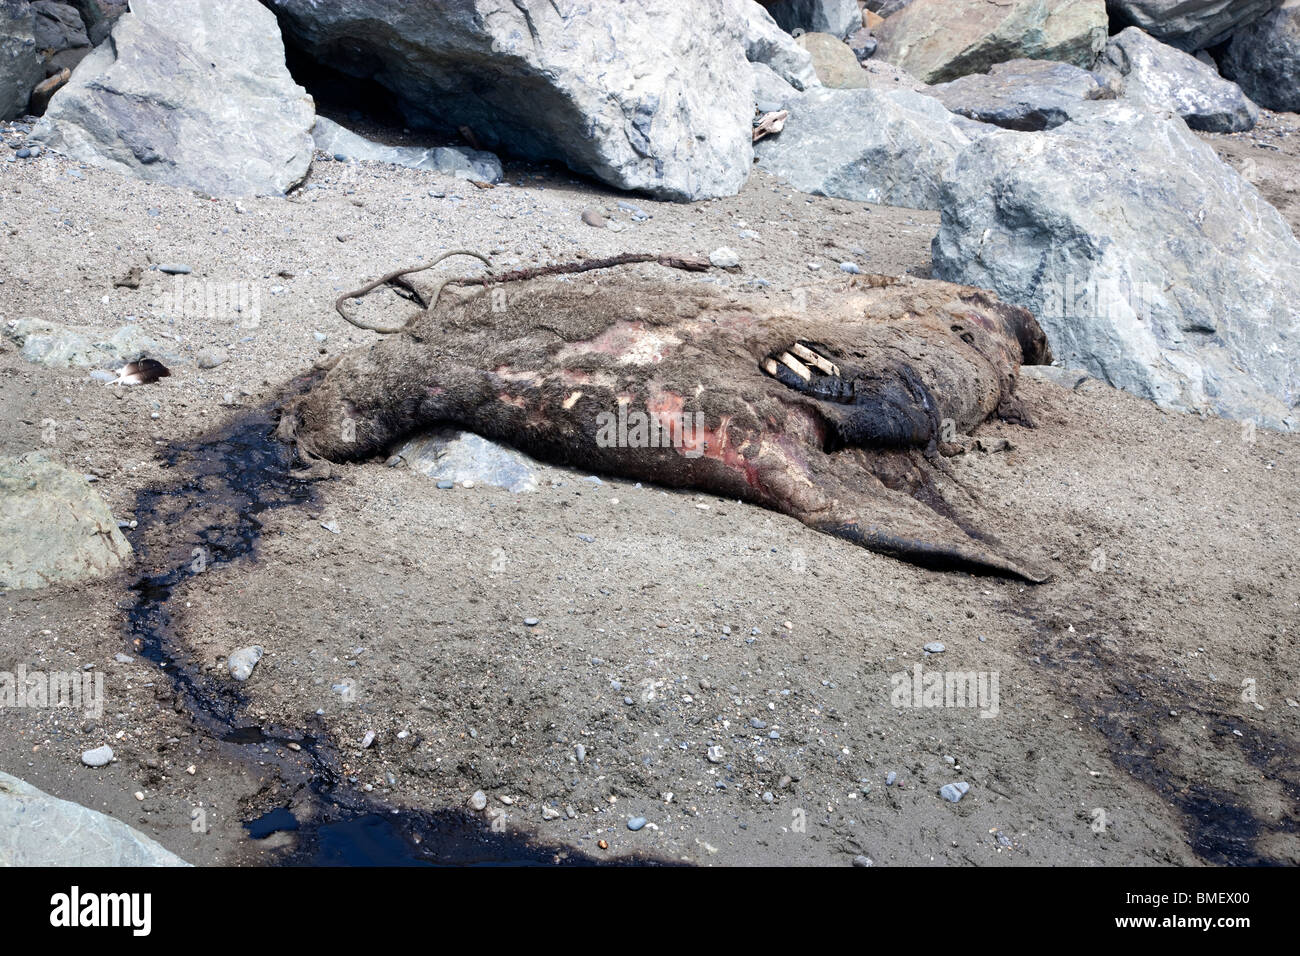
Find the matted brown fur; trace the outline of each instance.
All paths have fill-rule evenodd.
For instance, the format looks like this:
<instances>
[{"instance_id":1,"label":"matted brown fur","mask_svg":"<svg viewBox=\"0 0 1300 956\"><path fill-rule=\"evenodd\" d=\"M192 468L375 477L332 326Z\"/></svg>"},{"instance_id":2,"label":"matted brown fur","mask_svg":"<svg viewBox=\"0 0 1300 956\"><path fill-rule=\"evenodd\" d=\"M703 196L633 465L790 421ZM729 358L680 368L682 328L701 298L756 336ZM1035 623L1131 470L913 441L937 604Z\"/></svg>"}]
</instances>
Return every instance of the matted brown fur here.
<instances>
[{"instance_id":1,"label":"matted brown fur","mask_svg":"<svg viewBox=\"0 0 1300 956\"><path fill-rule=\"evenodd\" d=\"M921 563L1038 578L1025 564L982 535L943 498L932 479L942 464L936 446L947 430L963 435L994 414L1028 424L1014 393L1020 365L1049 361L1044 335L1031 315L979 290L926 280L884 280L869 288L816 296L802 309L781 309L758 297L725 297L706 285L667 284L622 271L446 292L433 311L414 315L404 331L347 354L307 394L288 403L279 434L295 442L304 460L357 461L381 454L407 433L436 424L454 424L556 463L678 487L696 487L763 505L876 551ZM797 342L811 346L836 364L853 391L852 402L823 399L763 372L763 361ZM625 419L639 412L662 425L669 447L648 447L636 440L609 441L621 405Z\"/></svg>"}]
</instances>

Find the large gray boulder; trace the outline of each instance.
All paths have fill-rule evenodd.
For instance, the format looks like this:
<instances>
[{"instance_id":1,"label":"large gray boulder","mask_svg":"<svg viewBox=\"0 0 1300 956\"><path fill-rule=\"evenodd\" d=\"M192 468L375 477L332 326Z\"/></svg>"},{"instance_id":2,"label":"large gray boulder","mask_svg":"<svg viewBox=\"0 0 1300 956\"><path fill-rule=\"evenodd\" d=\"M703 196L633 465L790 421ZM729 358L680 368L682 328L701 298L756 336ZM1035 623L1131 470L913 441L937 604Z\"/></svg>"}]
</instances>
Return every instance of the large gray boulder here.
<instances>
[{"instance_id":1,"label":"large gray boulder","mask_svg":"<svg viewBox=\"0 0 1300 956\"><path fill-rule=\"evenodd\" d=\"M841 39L862 26L862 17L857 0L761 0L781 28L789 32L796 30L831 34Z\"/></svg>"},{"instance_id":2,"label":"large gray boulder","mask_svg":"<svg viewBox=\"0 0 1300 956\"><path fill-rule=\"evenodd\" d=\"M614 186L682 201L735 194L746 179L752 162L752 90L745 48L745 21L733 0L640 0L626 3L555 0L542 3L484 0L266 0L277 12L287 37L316 60L348 75L373 79L395 93L397 104L411 126L450 129L467 127L485 148L540 160L558 160Z\"/></svg>"},{"instance_id":3,"label":"large gray boulder","mask_svg":"<svg viewBox=\"0 0 1300 956\"><path fill-rule=\"evenodd\" d=\"M35 589L58 583L74 582L101 576L129 561L133 550L118 528L106 504L82 476L53 461L38 451L18 457L0 458L0 512L5 516L0 525L0 588Z\"/></svg>"},{"instance_id":4,"label":"large gray boulder","mask_svg":"<svg viewBox=\"0 0 1300 956\"><path fill-rule=\"evenodd\" d=\"M1095 73L1068 64L1051 61L1020 59L997 64L986 74L974 74L930 87L926 92L940 101L951 111L978 121L1013 130L1030 131L1054 128L1068 121L1083 102L1114 96L1113 92Z\"/></svg>"},{"instance_id":5,"label":"large gray boulder","mask_svg":"<svg viewBox=\"0 0 1300 956\"><path fill-rule=\"evenodd\" d=\"M19 0L0 0L0 122L26 113L32 88L45 77L34 34L34 16L30 6Z\"/></svg>"},{"instance_id":6,"label":"large gray boulder","mask_svg":"<svg viewBox=\"0 0 1300 956\"><path fill-rule=\"evenodd\" d=\"M932 249L936 277L993 289L1001 298L1030 309L1038 317L1061 364L1077 367L1168 408L1208 412L1290 430L1300 426L1300 244L1279 214L1179 118L1121 100L1087 105L1088 115L1041 134L1001 131L974 143L957 159L943 187L941 227Z\"/></svg>"},{"instance_id":7,"label":"large gray boulder","mask_svg":"<svg viewBox=\"0 0 1300 956\"><path fill-rule=\"evenodd\" d=\"M54 797L11 775L0 772L0 867L96 867L189 866L186 862L149 837L114 818L72 802Z\"/></svg>"},{"instance_id":8,"label":"large gray boulder","mask_svg":"<svg viewBox=\"0 0 1300 956\"><path fill-rule=\"evenodd\" d=\"M31 5L34 15L34 33L37 47L46 59L45 70L47 75L55 73L64 67L73 68L90 50L90 40L80 13L71 5L53 0L36 0Z\"/></svg>"},{"instance_id":9,"label":"large gray boulder","mask_svg":"<svg viewBox=\"0 0 1300 956\"><path fill-rule=\"evenodd\" d=\"M342 154L347 160L361 160L385 163L429 171L479 182L498 183L503 180L503 170L499 158L491 152L457 147L434 147L428 148L387 146L367 139L324 117L318 116L313 133L316 148L337 157Z\"/></svg>"},{"instance_id":10,"label":"large gray boulder","mask_svg":"<svg viewBox=\"0 0 1300 956\"><path fill-rule=\"evenodd\" d=\"M983 73L996 63L1017 59L1057 60L1089 69L1105 44L1108 24L1104 0L956 0L915 0L874 28L879 43L875 57L888 60L928 83L940 83L973 73Z\"/></svg>"},{"instance_id":11,"label":"large gray boulder","mask_svg":"<svg viewBox=\"0 0 1300 956\"><path fill-rule=\"evenodd\" d=\"M1237 82L1252 99L1271 110L1300 112L1300 0L1288 0L1284 5L1234 33L1221 62L1223 73Z\"/></svg>"},{"instance_id":12,"label":"large gray boulder","mask_svg":"<svg viewBox=\"0 0 1300 956\"><path fill-rule=\"evenodd\" d=\"M1194 52L1221 43L1236 29L1249 24L1281 4L1282 0L1106 0L1113 24L1121 27L1136 26L1161 41L1188 52Z\"/></svg>"},{"instance_id":13,"label":"large gray boulder","mask_svg":"<svg viewBox=\"0 0 1300 956\"><path fill-rule=\"evenodd\" d=\"M787 101L790 115L781 134L762 139L754 146L759 167L789 182L795 189L807 193L918 209L937 209L943 172L970 143L973 124L947 111L936 99L909 90L817 89Z\"/></svg>"},{"instance_id":14,"label":"large gray boulder","mask_svg":"<svg viewBox=\"0 0 1300 956\"><path fill-rule=\"evenodd\" d=\"M1213 67L1191 55L1157 40L1135 27L1129 27L1110 39L1099 68L1102 73L1122 83L1126 97L1155 109L1176 112L1194 129L1212 132L1238 132L1252 129L1258 118L1258 107L1246 96L1238 85L1221 77Z\"/></svg>"},{"instance_id":15,"label":"large gray boulder","mask_svg":"<svg viewBox=\"0 0 1300 956\"><path fill-rule=\"evenodd\" d=\"M736 14L741 20L746 57L751 63L765 65L797 90L804 90L819 84L810 53L802 47L774 21L768 10L755 0L734 0Z\"/></svg>"},{"instance_id":16,"label":"large gray boulder","mask_svg":"<svg viewBox=\"0 0 1300 956\"><path fill-rule=\"evenodd\" d=\"M313 101L287 72L282 42L272 13L255 0L212 0L184 6L183 14L170 0L132 0L131 9L113 27L111 41L98 47L78 65L68 85L56 94L32 137L71 157L139 178L192 188L211 195L282 194L306 178L312 155Z\"/></svg>"}]
</instances>

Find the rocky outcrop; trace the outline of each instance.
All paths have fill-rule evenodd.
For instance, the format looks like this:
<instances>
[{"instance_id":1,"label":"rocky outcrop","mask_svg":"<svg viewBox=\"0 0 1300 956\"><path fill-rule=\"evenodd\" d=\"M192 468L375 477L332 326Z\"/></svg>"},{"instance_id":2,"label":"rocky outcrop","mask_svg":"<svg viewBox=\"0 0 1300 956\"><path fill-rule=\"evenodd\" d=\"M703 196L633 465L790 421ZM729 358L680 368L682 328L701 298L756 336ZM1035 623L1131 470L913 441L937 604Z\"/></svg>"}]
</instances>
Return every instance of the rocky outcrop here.
<instances>
[{"instance_id":1,"label":"rocky outcrop","mask_svg":"<svg viewBox=\"0 0 1300 956\"><path fill-rule=\"evenodd\" d=\"M0 122L26 113L31 91L45 77L34 35L34 17L30 7L18 0L0 0Z\"/></svg>"},{"instance_id":2,"label":"rocky outcrop","mask_svg":"<svg viewBox=\"0 0 1300 956\"><path fill-rule=\"evenodd\" d=\"M62 69L75 67L91 50L91 42L80 13L73 6L53 0L36 0L31 5L34 15L34 33L37 47L45 58L45 71L47 75L53 75Z\"/></svg>"},{"instance_id":3,"label":"rocky outcrop","mask_svg":"<svg viewBox=\"0 0 1300 956\"><path fill-rule=\"evenodd\" d=\"M283 194L305 178L311 162L314 103L286 71L283 46L272 14L255 0L213 0L188 6L183 17L168 0L133 0L130 11L114 24L111 43L102 44L80 63L68 84L55 95L32 137L75 159L148 180L192 188L211 195Z\"/></svg>"},{"instance_id":4,"label":"rocky outcrop","mask_svg":"<svg viewBox=\"0 0 1300 956\"><path fill-rule=\"evenodd\" d=\"M468 128L485 148L539 160L559 160L616 187L644 191L663 198L690 200L734 194L746 180L752 160L752 92L746 60L746 21L733 0L641 0L635 3L594 3L571 0L527 4L501 0L270 0L289 39L313 58L344 74L372 79L391 90L409 126L446 129Z\"/></svg>"},{"instance_id":5,"label":"rocky outcrop","mask_svg":"<svg viewBox=\"0 0 1300 956\"><path fill-rule=\"evenodd\" d=\"M324 117L317 117L313 135L316 148L337 158L341 156L348 160L374 161L429 171L479 182L498 183L504 178L500 160L491 152L457 147L436 147L428 148L387 146L366 139Z\"/></svg>"},{"instance_id":6,"label":"rocky outcrop","mask_svg":"<svg viewBox=\"0 0 1300 956\"><path fill-rule=\"evenodd\" d=\"M1115 27L1136 26L1157 39L1187 52L1194 52L1224 42L1235 29L1248 25L1281 4L1281 0L1106 0Z\"/></svg>"},{"instance_id":7,"label":"rocky outcrop","mask_svg":"<svg viewBox=\"0 0 1300 956\"><path fill-rule=\"evenodd\" d=\"M56 463L37 451L15 458L0 458L0 511L6 516L0 526L0 588L35 589L58 583L73 582L101 576L130 560L132 549L119 530L106 504L93 490L84 477Z\"/></svg>"},{"instance_id":8,"label":"rocky outcrop","mask_svg":"<svg viewBox=\"0 0 1300 956\"><path fill-rule=\"evenodd\" d=\"M1221 67L1225 75L1236 81L1253 100L1271 110L1300 112L1300 0L1288 0L1285 4L1235 33L1221 61Z\"/></svg>"},{"instance_id":9,"label":"rocky outcrop","mask_svg":"<svg viewBox=\"0 0 1300 956\"><path fill-rule=\"evenodd\" d=\"M159 356L159 345L136 324L125 325L112 332L102 332L66 326L45 320L24 319L9 321L3 330L6 337L18 346L23 359L53 368L88 368L111 369L139 359L148 354Z\"/></svg>"},{"instance_id":10,"label":"rocky outcrop","mask_svg":"<svg viewBox=\"0 0 1300 956\"><path fill-rule=\"evenodd\" d=\"M1062 61L1086 68L1091 67L1106 41L1107 21L1104 0L1006 0L996 3L961 0L915 0L874 28L879 43L876 55L890 61L928 83L946 82L967 74L985 72L996 63L1025 58Z\"/></svg>"},{"instance_id":11,"label":"rocky outcrop","mask_svg":"<svg viewBox=\"0 0 1300 956\"><path fill-rule=\"evenodd\" d=\"M781 28L789 32L795 31L827 33L841 39L863 25L858 0L761 0Z\"/></svg>"},{"instance_id":12,"label":"rocky outcrop","mask_svg":"<svg viewBox=\"0 0 1300 956\"><path fill-rule=\"evenodd\" d=\"M933 86L925 92L939 100L951 111L978 121L1013 130L1034 131L1053 128L1067 122L1083 102L1114 96L1112 91L1095 73L1068 64L1041 60L1014 60L995 65L987 74L968 75L947 83Z\"/></svg>"},{"instance_id":13,"label":"rocky outcrop","mask_svg":"<svg viewBox=\"0 0 1300 956\"><path fill-rule=\"evenodd\" d=\"M1155 109L1176 112L1194 129L1212 132L1238 132L1252 129L1258 119L1258 109L1237 84L1223 79L1214 68L1191 55L1154 39L1136 27L1129 27L1110 39L1099 70L1122 84L1127 98Z\"/></svg>"},{"instance_id":14,"label":"rocky outcrop","mask_svg":"<svg viewBox=\"0 0 1300 956\"><path fill-rule=\"evenodd\" d=\"M760 168L789 182L795 189L808 193L911 208L937 209L943 172L972 140L962 121L933 98L907 90L888 91L820 89L789 100L790 115L781 135L764 138L754 147Z\"/></svg>"},{"instance_id":15,"label":"rocky outcrop","mask_svg":"<svg viewBox=\"0 0 1300 956\"><path fill-rule=\"evenodd\" d=\"M1038 318L1058 359L1169 408L1208 412L1287 429L1300 427L1300 351L1300 244L1278 212L1177 117L1121 101L1087 104L1087 115L1044 133L999 132L974 143L958 158L943 186L941 229L932 246L937 276L994 290L1002 298L1030 309Z\"/></svg>"},{"instance_id":16,"label":"rocky outcrop","mask_svg":"<svg viewBox=\"0 0 1300 956\"><path fill-rule=\"evenodd\" d=\"M90 867L189 866L186 862L152 839L118 820L97 811L52 796L16 777L0 772L0 867Z\"/></svg>"}]
</instances>

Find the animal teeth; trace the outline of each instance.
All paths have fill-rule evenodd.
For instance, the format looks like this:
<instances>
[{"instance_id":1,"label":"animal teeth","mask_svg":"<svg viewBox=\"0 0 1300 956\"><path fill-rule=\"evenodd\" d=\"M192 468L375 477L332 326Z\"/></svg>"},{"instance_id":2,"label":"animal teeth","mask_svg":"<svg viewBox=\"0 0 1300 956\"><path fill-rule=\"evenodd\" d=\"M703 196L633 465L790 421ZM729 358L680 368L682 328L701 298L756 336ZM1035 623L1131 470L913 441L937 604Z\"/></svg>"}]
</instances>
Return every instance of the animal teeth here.
<instances>
[{"instance_id":1,"label":"animal teeth","mask_svg":"<svg viewBox=\"0 0 1300 956\"><path fill-rule=\"evenodd\" d=\"M817 368L826 374L839 377L841 372L836 365L816 352L800 343L796 343L790 348L792 352L801 359Z\"/></svg>"},{"instance_id":2,"label":"animal teeth","mask_svg":"<svg viewBox=\"0 0 1300 956\"><path fill-rule=\"evenodd\" d=\"M811 370L788 352L783 352L780 357L781 363L794 372L806 382L811 381Z\"/></svg>"},{"instance_id":3,"label":"animal teeth","mask_svg":"<svg viewBox=\"0 0 1300 956\"><path fill-rule=\"evenodd\" d=\"M778 374L778 364L774 359L769 358L764 361L763 366L764 370L770 375L776 377Z\"/></svg>"}]
</instances>

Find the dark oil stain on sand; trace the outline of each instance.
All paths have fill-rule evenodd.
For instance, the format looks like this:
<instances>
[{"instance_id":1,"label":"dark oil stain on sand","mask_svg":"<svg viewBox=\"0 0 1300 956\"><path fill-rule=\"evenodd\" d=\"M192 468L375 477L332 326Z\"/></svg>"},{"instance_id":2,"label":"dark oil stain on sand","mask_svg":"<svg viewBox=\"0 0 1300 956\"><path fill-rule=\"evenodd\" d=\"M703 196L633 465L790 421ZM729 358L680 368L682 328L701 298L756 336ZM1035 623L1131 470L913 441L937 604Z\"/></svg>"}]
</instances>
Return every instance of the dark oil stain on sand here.
<instances>
[{"instance_id":1,"label":"dark oil stain on sand","mask_svg":"<svg viewBox=\"0 0 1300 956\"><path fill-rule=\"evenodd\" d=\"M194 576L238 560L254 560L265 513L286 507L312 507L315 501L312 484L292 477L288 450L273 437L274 411L249 411L208 437L171 445L162 455L171 480L137 495L135 543L141 566L155 569L135 582L126 612L126 636L136 652L157 665L171 681L178 701L197 727L233 758L274 765L287 784L303 786L310 795L311 819L303 822L285 806L244 823L252 840L283 831L295 831L294 848L283 858L287 865L396 866L459 865L581 865L601 862L568 848L538 845L518 834L495 832L466 811L396 811L351 786L339 770L338 757L324 723L314 716L305 728L262 726L247 718L247 699L235 683L206 676L177 638L177 614L170 600L178 587Z\"/></svg>"}]
</instances>

